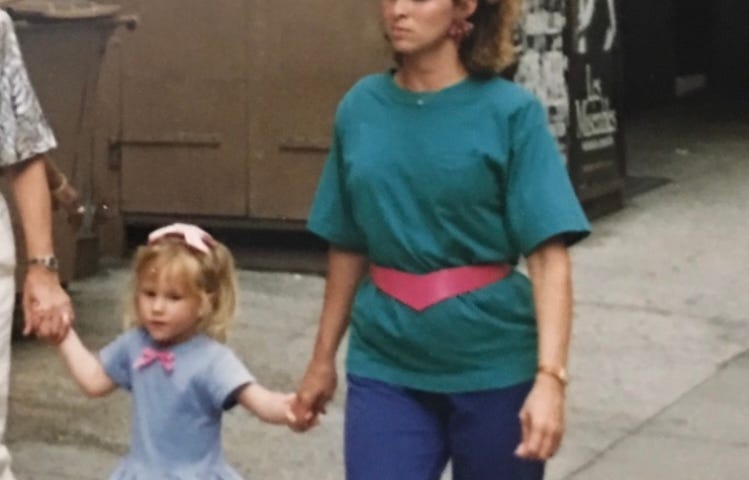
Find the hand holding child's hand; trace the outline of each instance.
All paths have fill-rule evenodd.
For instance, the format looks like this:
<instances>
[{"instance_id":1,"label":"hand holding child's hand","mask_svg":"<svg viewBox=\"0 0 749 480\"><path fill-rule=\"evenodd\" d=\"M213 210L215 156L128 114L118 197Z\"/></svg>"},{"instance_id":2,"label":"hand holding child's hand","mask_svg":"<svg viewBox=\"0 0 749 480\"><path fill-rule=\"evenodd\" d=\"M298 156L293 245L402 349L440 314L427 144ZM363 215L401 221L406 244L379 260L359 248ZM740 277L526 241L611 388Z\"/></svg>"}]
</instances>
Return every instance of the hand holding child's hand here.
<instances>
[{"instance_id":1,"label":"hand holding child's hand","mask_svg":"<svg viewBox=\"0 0 749 480\"><path fill-rule=\"evenodd\" d=\"M297 397L296 393L283 393L281 402L283 406L284 410L284 422L287 426L293 430L297 431L297 426L298 422L297 418L294 414L293 409L293 405Z\"/></svg>"},{"instance_id":2,"label":"hand holding child's hand","mask_svg":"<svg viewBox=\"0 0 749 480\"><path fill-rule=\"evenodd\" d=\"M308 410L299 399L298 394L293 394L293 398L290 405L289 416L289 422L288 426L294 431L300 433L304 432L319 424L319 413Z\"/></svg>"},{"instance_id":3,"label":"hand holding child's hand","mask_svg":"<svg viewBox=\"0 0 749 480\"><path fill-rule=\"evenodd\" d=\"M292 406L293 412L298 422L296 431L302 432L317 424L319 415L325 413L326 406L332 398L337 384L337 376L334 364L330 362L312 360L297 390L297 397Z\"/></svg>"},{"instance_id":4,"label":"hand holding child's hand","mask_svg":"<svg viewBox=\"0 0 749 480\"><path fill-rule=\"evenodd\" d=\"M36 266L27 269L23 291L23 306L25 321L23 335L35 334L40 338L52 344L58 344L65 338L74 318L73 306L69 297L60 284L58 274L43 267Z\"/></svg>"}]
</instances>

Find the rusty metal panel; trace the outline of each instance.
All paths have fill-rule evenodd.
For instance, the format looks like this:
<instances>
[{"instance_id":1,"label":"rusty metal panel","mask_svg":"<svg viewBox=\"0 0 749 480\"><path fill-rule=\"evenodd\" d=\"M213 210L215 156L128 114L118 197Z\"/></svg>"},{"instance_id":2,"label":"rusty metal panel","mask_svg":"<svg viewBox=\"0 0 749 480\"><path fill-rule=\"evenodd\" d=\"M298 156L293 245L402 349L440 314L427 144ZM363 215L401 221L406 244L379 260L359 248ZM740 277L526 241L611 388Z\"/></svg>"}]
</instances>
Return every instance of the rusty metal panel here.
<instances>
[{"instance_id":1,"label":"rusty metal panel","mask_svg":"<svg viewBox=\"0 0 749 480\"><path fill-rule=\"evenodd\" d=\"M200 0L167 0L138 3L139 28L123 46L121 70L121 131L110 143L116 153L110 166L120 169L120 209L126 213L157 213L242 216L247 214L247 140L246 135L247 113L246 61L243 30L245 4L240 0L222 0L207 2Z\"/></svg>"},{"instance_id":2,"label":"rusty metal panel","mask_svg":"<svg viewBox=\"0 0 749 480\"><path fill-rule=\"evenodd\" d=\"M294 4L292 13L288 4L255 0L164 0L157 2L118 0L124 11L137 12L140 21L137 29L119 48L119 62L108 65L105 103L109 118L109 174L100 172L101 181L120 190L115 205L128 219L150 214L154 218L172 215L196 215L254 221L304 220L329 145L334 110L343 93L363 74L383 69L389 60L378 19L376 2L311 0Z\"/></svg>"},{"instance_id":3,"label":"rusty metal panel","mask_svg":"<svg viewBox=\"0 0 749 480\"><path fill-rule=\"evenodd\" d=\"M242 97L245 87L241 80L227 81L196 78L164 87L149 79L135 79L124 77L123 97L132 100L124 102L122 135L112 141L112 147L118 150L113 166L121 170L121 191L120 208L125 212L223 215L246 215L246 139L243 134L246 123L245 105L236 98Z\"/></svg>"},{"instance_id":4,"label":"rusty metal panel","mask_svg":"<svg viewBox=\"0 0 749 480\"><path fill-rule=\"evenodd\" d=\"M377 2L316 0L293 3L254 0L250 2L248 42L251 46L247 51L250 66L249 85L250 122L248 126L250 142L249 175L249 212L251 217L302 220L306 217L330 140L335 107L347 89L361 76L384 68L388 54L378 21Z\"/></svg>"}]
</instances>

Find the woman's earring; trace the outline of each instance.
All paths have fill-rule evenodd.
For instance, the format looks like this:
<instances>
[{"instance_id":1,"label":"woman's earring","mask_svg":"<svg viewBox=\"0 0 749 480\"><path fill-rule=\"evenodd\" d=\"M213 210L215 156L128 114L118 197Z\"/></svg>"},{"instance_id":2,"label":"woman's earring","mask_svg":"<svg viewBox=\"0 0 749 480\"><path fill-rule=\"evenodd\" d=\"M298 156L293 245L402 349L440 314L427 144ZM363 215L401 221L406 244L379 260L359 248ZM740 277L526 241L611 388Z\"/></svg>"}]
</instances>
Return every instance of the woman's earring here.
<instances>
[{"instance_id":1,"label":"woman's earring","mask_svg":"<svg viewBox=\"0 0 749 480\"><path fill-rule=\"evenodd\" d=\"M448 30L448 36L457 42L460 42L466 37L470 34L474 27L474 24L465 19L460 20L455 20Z\"/></svg>"}]
</instances>

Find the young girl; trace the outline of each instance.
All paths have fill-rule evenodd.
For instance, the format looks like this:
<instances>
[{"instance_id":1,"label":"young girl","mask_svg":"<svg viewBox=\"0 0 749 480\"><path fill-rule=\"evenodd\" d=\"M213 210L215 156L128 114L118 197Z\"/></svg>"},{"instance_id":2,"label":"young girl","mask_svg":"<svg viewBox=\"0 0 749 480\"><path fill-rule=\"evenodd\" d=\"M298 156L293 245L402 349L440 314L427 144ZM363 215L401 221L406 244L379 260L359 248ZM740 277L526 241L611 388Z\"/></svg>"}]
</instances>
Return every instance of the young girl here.
<instances>
[{"instance_id":1,"label":"young girl","mask_svg":"<svg viewBox=\"0 0 749 480\"><path fill-rule=\"evenodd\" d=\"M133 275L126 322L130 329L100 351L98 356L86 349L73 329L59 345L59 351L76 382L89 397L109 395L117 386L129 390L134 396L130 450L109 479L241 479L240 475L225 462L221 450L220 437L222 412L239 403L265 422L293 425L290 404L294 395L270 391L261 386L231 350L223 344L236 304L236 289L233 259L227 248L197 226L184 224L173 224L150 233L148 244L138 249L133 264Z\"/></svg>"}]
</instances>

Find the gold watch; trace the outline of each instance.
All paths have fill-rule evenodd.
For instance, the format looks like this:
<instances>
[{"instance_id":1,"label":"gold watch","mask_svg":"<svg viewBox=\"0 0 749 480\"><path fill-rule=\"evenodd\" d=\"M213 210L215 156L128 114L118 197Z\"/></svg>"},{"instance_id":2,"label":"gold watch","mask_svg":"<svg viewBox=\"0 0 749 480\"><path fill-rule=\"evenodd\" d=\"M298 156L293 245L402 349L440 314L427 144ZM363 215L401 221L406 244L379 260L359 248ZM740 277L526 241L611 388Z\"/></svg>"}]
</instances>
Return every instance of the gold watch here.
<instances>
[{"instance_id":1,"label":"gold watch","mask_svg":"<svg viewBox=\"0 0 749 480\"><path fill-rule=\"evenodd\" d=\"M569 377L567 371L564 367L554 367L546 365L538 365L537 373L541 374L545 374L551 376L557 380L562 386L566 386L569 382Z\"/></svg>"}]
</instances>

